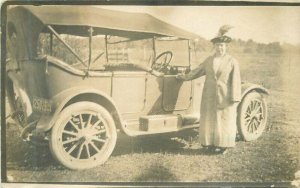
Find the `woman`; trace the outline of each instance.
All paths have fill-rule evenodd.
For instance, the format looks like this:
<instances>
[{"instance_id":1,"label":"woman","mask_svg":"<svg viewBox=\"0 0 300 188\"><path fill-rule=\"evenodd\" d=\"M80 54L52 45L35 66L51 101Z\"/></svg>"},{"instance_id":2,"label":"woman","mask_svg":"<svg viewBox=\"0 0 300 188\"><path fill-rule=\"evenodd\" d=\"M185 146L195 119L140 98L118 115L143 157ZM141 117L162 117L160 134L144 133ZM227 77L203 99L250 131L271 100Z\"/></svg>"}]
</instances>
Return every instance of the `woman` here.
<instances>
[{"instance_id":1,"label":"woman","mask_svg":"<svg viewBox=\"0 0 300 188\"><path fill-rule=\"evenodd\" d=\"M200 142L205 149L212 150L219 153L225 153L226 148L233 147L235 146L236 129L236 108L241 96L241 85L240 72L238 64L234 58L227 54L227 44L231 42L231 38L224 35L224 25L220 30L219 34L220 35L210 41L214 44L216 50L215 54L209 57L195 69L185 75L177 75L177 79L184 81L191 80L206 75L206 78L203 91L200 114L201 113L199 133Z\"/></svg>"}]
</instances>

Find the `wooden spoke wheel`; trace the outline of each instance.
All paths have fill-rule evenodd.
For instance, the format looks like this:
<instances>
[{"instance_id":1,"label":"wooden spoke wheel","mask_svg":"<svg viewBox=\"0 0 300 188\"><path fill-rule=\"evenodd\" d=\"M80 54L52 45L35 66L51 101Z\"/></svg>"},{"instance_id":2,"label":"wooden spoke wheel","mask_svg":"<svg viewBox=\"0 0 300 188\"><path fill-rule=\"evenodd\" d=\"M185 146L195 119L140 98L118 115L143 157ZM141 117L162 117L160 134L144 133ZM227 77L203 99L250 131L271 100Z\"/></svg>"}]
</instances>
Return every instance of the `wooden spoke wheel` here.
<instances>
[{"instance_id":1,"label":"wooden spoke wheel","mask_svg":"<svg viewBox=\"0 0 300 188\"><path fill-rule=\"evenodd\" d=\"M246 141L250 141L255 140L262 135L262 134L265 129L267 121L267 105L265 100L262 95L256 92L252 92L248 94L247 94L241 103L239 107L238 114L238 120L237 118L238 125L238 129L239 133L243 138Z\"/></svg>"},{"instance_id":2,"label":"wooden spoke wheel","mask_svg":"<svg viewBox=\"0 0 300 188\"><path fill-rule=\"evenodd\" d=\"M51 132L50 149L55 158L62 164L68 168L73 169L84 169L91 168L104 163L110 156L115 146L117 137L116 129L114 121L112 117L106 109L96 103L88 102L77 102L65 108L60 114Z\"/></svg>"}]
</instances>

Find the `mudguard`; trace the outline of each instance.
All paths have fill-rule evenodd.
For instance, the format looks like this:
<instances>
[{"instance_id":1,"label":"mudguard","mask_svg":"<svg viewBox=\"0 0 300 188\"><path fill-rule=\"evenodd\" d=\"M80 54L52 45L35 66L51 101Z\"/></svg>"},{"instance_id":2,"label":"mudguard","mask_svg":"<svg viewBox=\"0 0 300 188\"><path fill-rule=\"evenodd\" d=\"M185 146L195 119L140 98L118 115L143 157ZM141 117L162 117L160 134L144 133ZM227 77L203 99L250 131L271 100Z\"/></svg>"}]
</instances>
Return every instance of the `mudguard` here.
<instances>
[{"instance_id":1,"label":"mudguard","mask_svg":"<svg viewBox=\"0 0 300 188\"><path fill-rule=\"evenodd\" d=\"M56 121L58 117L60 112L67 106L72 103L69 102L77 96L84 95L95 95L105 101L102 102L109 102L112 107L113 105L114 110L109 112L118 119L118 122L116 122L117 127L119 128L126 133L127 133L126 129L119 111L113 100L110 96L103 92L96 89L87 88L83 87L74 87L76 88L71 88L63 91L55 96L51 99L52 103L52 109L51 113L42 115L40 119L37 124L36 131L39 132L44 132L48 131L52 128Z\"/></svg>"},{"instance_id":2,"label":"mudguard","mask_svg":"<svg viewBox=\"0 0 300 188\"><path fill-rule=\"evenodd\" d=\"M260 93L262 93L268 95L269 95L269 93L268 89L264 88L263 86L251 83L245 82L246 83L242 83L242 98L244 98L247 94L248 93L252 91L256 91Z\"/></svg>"}]
</instances>

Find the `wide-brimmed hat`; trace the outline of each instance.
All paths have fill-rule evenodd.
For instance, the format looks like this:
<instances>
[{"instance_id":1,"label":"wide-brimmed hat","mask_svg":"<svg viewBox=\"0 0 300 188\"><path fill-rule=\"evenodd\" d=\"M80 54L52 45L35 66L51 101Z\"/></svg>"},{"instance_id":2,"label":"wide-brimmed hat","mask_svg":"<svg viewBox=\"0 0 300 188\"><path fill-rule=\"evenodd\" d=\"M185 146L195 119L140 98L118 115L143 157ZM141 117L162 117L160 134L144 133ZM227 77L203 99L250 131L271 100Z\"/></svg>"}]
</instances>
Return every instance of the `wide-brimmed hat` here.
<instances>
[{"instance_id":1,"label":"wide-brimmed hat","mask_svg":"<svg viewBox=\"0 0 300 188\"><path fill-rule=\"evenodd\" d=\"M218 33L216 37L212 39L211 40L212 43L230 43L232 40L232 38L226 35L225 34L232 28L234 27L227 25L225 25L220 28Z\"/></svg>"},{"instance_id":2,"label":"wide-brimmed hat","mask_svg":"<svg viewBox=\"0 0 300 188\"><path fill-rule=\"evenodd\" d=\"M229 37L224 35L225 36L216 37L212 39L211 40L212 43L230 43L232 40L233 39Z\"/></svg>"}]
</instances>

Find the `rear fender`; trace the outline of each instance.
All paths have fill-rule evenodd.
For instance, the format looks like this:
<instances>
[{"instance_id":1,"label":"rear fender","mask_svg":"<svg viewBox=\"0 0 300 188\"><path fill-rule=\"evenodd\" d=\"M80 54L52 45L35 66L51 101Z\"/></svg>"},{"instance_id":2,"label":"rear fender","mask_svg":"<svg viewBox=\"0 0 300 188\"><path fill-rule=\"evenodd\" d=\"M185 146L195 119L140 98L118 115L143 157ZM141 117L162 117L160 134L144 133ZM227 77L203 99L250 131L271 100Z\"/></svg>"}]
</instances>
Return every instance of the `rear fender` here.
<instances>
[{"instance_id":1,"label":"rear fender","mask_svg":"<svg viewBox=\"0 0 300 188\"><path fill-rule=\"evenodd\" d=\"M88 101L97 103L101 105L107 109L113 117L117 127L126 133L126 129L124 126L123 121L118 109L113 100L110 96L103 92L95 89L86 88L80 87L71 88L60 93L52 98L52 103L53 109L50 114L41 116L40 120L38 121L36 131L39 132L44 132L48 131L52 128L56 121L59 116L60 112L66 107L76 102L83 101Z\"/></svg>"}]
</instances>

